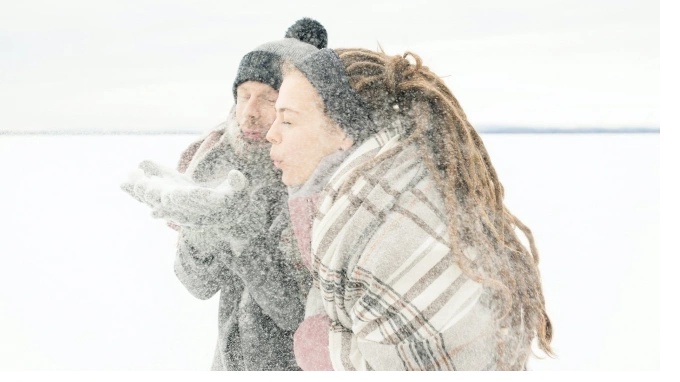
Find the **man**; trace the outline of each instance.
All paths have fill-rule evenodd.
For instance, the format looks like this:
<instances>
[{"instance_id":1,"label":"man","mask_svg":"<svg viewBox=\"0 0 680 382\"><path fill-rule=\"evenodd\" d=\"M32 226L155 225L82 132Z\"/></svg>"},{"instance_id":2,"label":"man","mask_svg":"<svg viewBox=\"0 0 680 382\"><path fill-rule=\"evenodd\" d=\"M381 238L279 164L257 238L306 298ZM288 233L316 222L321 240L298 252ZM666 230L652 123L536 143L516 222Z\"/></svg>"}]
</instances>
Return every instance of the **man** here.
<instances>
[{"instance_id":1,"label":"man","mask_svg":"<svg viewBox=\"0 0 680 382\"><path fill-rule=\"evenodd\" d=\"M231 110L228 120L202 139L189 146L182 155L178 167L179 173L147 161L140 165L144 173L139 174L123 185L123 189L137 199L152 207L154 217L166 219L180 233L174 271L182 283L197 298L208 299L220 290L219 332L212 370L299 370L293 354L292 336L304 316L304 300L311 284L308 273L302 264L290 228L286 202L287 192L269 158L269 145L264 137L275 118L274 106L282 80L280 66L283 60L295 61L327 45L326 31L317 21L303 18L289 28L284 39L263 44L242 58L233 87L236 104ZM245 176L236 187L229 182L234 174Z\"/></svg>"}]
</instances>

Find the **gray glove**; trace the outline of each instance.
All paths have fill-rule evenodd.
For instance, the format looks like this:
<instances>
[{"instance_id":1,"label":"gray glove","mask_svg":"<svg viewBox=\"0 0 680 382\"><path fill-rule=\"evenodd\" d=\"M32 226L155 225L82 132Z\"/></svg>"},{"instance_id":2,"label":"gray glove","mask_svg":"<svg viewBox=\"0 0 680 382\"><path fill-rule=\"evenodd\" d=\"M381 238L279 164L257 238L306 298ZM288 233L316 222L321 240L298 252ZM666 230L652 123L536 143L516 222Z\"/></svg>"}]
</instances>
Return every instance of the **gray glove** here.
<instances>
[{"instance_id":1,"label":"gray glove","mask_svg":"<svg viewBox=\"0 0 680 382\"><path fill-rule=\"evenodd\" d=\"M210 225L218 225L225 229L235 224L242 224L246 223L255 224L266 217L265 212L253 214L263 216L249 216L244 221L243 213L245 209L251 210L249 215L253 215L252 208L246 208L258 200L253 201L251 197L242 191L248 186L248 182L244 175L237 170L232 170L228 175L226 180L215 188L210 188L201 186L192 181L189 177L174 170L150 161L144 161L139 166L141 170L131 174L128 180L121 185L122 189L134 198L150 207L154 218L163 219L184 227L202 227Z\"/></svg>"}]
</instances>

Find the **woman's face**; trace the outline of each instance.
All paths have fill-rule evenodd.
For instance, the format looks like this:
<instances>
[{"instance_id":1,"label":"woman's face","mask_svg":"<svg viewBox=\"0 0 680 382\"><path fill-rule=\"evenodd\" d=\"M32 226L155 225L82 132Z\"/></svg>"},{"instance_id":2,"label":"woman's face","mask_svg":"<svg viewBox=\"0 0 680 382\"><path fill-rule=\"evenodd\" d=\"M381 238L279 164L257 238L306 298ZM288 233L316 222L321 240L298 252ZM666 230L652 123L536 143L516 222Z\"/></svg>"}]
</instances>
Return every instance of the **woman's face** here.
<instances>
[{"instance_id":1,"label":"woman's face","mask_svg":"<svg viewBox=\"0 0 680 382\"><path fill-rule=\"evenodd\" d=\"M276 104L276 119L266 135L267 140L272 144L270 155L276 167L282 169L282 182L288 186L296 186L301 185L307 181L323 158L341 149L349 149L352 144L352 140L325 116L322 109L322 100L312 85L303 74L297 71L292 71L284 77Z\"/></svg>"}]
</instances>

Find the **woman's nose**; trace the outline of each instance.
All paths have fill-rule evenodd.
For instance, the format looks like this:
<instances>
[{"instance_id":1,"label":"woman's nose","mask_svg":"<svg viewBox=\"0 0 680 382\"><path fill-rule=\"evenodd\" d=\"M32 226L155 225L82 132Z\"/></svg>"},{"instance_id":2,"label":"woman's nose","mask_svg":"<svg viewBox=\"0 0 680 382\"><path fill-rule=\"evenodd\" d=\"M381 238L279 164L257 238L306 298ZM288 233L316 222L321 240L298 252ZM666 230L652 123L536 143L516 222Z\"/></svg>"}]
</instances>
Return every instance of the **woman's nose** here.
<instances>
[{"instance_id":1,"label":"woman's nose","mask_svg":"<svg viewBox=\"0 0 680 382\"><path fill-rule=\"evenodd\" d=\"M267 141L273 144L277 144L280 142L280 138L278 132L279 118L277 117L270 128L269 129L265 137Z\"/></svg>"}]
</instances>

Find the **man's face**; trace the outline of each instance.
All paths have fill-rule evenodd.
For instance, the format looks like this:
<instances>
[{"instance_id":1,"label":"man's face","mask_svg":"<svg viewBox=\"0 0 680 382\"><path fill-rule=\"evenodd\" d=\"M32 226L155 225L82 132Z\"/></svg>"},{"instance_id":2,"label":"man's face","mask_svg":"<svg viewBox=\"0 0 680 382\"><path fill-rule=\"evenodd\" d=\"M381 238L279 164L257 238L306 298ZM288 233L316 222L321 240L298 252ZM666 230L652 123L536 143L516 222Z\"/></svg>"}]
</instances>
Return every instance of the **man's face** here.
<instances>
[{"instance_id":1,"label":"man's face","mask_svg":"<svg viewBox=\"0 0 680 382\"><path fill-rule=\"evenodd\" d=\"M269 128L276 118L275 106L278 96L278 92L268 85L254 81L247 81L237 86L236 116L241 132L242 138L250 143L257 144L267 144L266 137Z\"/></svg>"}]
</instances>

